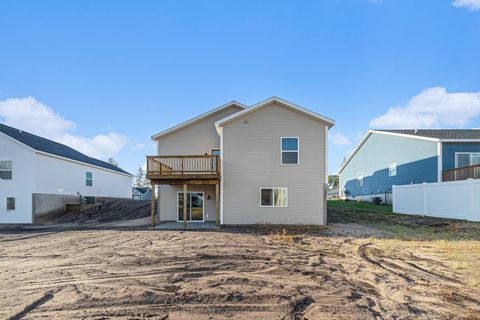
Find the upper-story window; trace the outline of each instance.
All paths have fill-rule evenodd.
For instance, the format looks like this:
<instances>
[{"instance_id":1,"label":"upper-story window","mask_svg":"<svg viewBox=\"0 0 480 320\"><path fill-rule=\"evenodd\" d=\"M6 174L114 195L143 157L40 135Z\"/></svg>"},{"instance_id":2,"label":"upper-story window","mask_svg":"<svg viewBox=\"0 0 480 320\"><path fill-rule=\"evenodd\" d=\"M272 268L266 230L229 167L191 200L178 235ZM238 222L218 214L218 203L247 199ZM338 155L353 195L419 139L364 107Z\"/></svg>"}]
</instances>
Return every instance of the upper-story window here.
<instances>
[{"instance_id":1,"label":"upper-story window","mask_svg":"<svg viewBox=\"0 0 480 320\"><path fill-rule=\"evenodd\" d=\"M7 180L12 180L13 172L12 161L8 160L1 160L0 163L0 179Z\"/></svg>"},{"instance_id":2,"label":"upper-story window","mask_svg":"<svg viewBox=\"0 0 480 320\"><path fill-rule=\"evenodd\" d=\"M281 164L298 164L299 162L299 138L297 137L282 137L281 140Z\"/></svg>"},{"instance_id":3,"label":"upper-story window","mask_svg":"<svg viewBox=\"0 0 480 320\"><path fill-rule=\"evenodd\" d=\"M390 163L388 166L388 169L389 177L392 177L397 175L397 165L395 161L394 163Z\"/></svg>"},{"instance_id":4,"label":"upper-story window","mask_svg":"<svg viewBox=\"0 0 480 320\"><path fill-rule=\"evenodd\" d=\"M357 175L357 186L359 187L363 187L364 183L364 181L363 172L359 172Z\"/></svg>"},{"instance_id":5,"label":"upper-story window","mask_svg":"<svg viewBox=\"0 0 480 320\"><path fill-rule=\"evenodd\" d=\"M455 153L455 166L456 168L480 164L480 153L472 153L462 152L460 153Z\"/></svg>"},{"instance_id":6,"label":"upper-story window","mask_svg":"<svg viewBox=\"0 0 480 320\"><path fill-rule=\"evenodd\" d=\"M93 176L92 172L86 172L86 186L93 186Z\"/></svg>"}]
</instances>

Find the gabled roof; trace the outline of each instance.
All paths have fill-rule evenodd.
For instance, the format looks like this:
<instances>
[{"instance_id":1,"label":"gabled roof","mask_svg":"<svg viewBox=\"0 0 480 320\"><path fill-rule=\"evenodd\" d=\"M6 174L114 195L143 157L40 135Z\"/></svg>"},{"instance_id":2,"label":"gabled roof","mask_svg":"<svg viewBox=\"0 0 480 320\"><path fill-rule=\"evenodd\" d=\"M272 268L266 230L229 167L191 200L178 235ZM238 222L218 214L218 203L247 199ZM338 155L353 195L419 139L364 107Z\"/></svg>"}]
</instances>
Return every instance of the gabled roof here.
<instances>
[{"instance_id":1,"label":"gabled roof","mask_svg":"<svg viewBox=\"0 0 480 320\"><path fill-rule=\"evenodd\" d=\"M134 189L139 192L139 193L144 194L149 190L151 189L147 187L133 187L133 189Z\"/></svg>"},{"instance_id":2,"label":"gabled roof","mask_svg":"<svg viewBox=\"0 0 480 320\"><path fill-rule=\"evenodd\" d=\"M68 159L84 163L106 169L129 175L131 174L111 164L88 156L75 150L72 148L67 146L30 133L14 128L0 123L0 132L37 151Z\"/></svg>"},{"instance_id":3,"label":"gabled roof","mask_svg":"<svg viewBox=\"0 0 480 320\"><path fill-rule=\"evenodd\" d=\"M230 122L241 117L259 110L273 102L275 102L287 108L300 113L315 120L325 123L330 129L335 123L335 121L329 118L323 116L305 108L285 100L274 96L243 110L226 117L216 122L215 121L216 128L221 127Z\"/></svg>"},{"instance_id":4,"label":"gabled roof","mask_svg":"<svg viewBox=\"0 0 480 320\"><path fill-rule=\"evenodd\" d=\"M237 106L243 109L245 109L247 106L236 101L232 101L219 107L213 109L196 117L186 121L168 129L163 131L156 134L151 137L152 140L156 140L160 138L169 134L198 122L210 116L211 115L228 108L232 106Z\"/></svg>"},{"instance_id":5,"label":"gabled roof","mask_svg":"<svg viewBox=\"0 0 480 320\"><path fill-rule=\"evenodd\" d=\"M339 175L370 136L374 133L396 136L401 136L416 139L426 140L434 142L480 142L480 129L401 129L389 130L383 129L381 130L369 130L346 160L341 166L338 172Z\"/></svg>"}]
</instances>

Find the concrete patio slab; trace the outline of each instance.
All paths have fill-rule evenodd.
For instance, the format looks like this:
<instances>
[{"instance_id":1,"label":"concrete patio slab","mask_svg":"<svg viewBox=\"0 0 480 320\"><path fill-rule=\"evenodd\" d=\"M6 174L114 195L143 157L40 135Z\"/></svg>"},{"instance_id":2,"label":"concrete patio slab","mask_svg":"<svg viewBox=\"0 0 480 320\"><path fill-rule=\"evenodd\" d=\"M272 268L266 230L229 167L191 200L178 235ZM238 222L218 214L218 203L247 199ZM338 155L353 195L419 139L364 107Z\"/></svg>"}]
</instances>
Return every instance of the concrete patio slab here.
<instances>
[{"instance_id":1,"label":"concrete patio slab","mask_svg":"<svg viewBox=\"0 0 480 320\"><path fill-rule=\"evenodd\" d=\"M217 230L221 228L215 224L217 223L213 222L191 222L187 223L187 225L185 228L183 222L166 222L153 227L153 229L160 230L182 230L180 231L189 230L193 230L191 231L198 230Z\"/></svg>"}]
</instances>

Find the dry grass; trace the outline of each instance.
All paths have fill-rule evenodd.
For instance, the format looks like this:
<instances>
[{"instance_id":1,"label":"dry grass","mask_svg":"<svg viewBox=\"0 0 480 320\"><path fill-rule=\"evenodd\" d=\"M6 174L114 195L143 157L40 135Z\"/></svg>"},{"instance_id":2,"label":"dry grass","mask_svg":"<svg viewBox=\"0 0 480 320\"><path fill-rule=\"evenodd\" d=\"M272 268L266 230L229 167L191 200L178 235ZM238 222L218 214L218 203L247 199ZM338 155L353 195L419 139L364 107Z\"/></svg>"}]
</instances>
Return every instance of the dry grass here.
<instances>
[{"instance_id":1,"label":"dry grass","mask_svg":"<svg viewBox=\"0 0 480 320\"><path fill-rule=\"evenodd\" d=\"M445 240L423 241L391 239L385 240L377 239L373 239L376 247L382 249L385 256L393 257L406 258L413 254L433 258L441 261L449 268L456 273L462 274L468 286L476 288L480 288L480 242L473 240Z\"/></svg>"},{"instance_id":2,"label":"dry grass","mask_svg":"<svg viewBox=\"0 0 480 320\"><path fill-rule=\"evenodd\" d=\"M297 242L302 238L298 235L295 235L290 233L285 230L287 229L283 229L281 232L271 233L267 236L270 240L279 241L287 243L292 243Z\"/></svg>"}]
</instances>

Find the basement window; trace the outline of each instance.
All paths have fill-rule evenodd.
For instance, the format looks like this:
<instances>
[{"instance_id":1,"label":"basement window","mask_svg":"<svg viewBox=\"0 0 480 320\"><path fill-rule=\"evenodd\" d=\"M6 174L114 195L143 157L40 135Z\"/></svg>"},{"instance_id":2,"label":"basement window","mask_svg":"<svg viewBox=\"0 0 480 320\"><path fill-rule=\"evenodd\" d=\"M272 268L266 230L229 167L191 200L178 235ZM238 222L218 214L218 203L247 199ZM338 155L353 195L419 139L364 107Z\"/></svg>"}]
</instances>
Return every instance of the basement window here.
<instances>
[{"instance_id":1,"label":"basement window","mask_svg":"<svg viewBox=\"0 0 480 320\"><path fill-rule=\"evenodd\" d=\"M7 197L6 200L6 208L8 211L12 211L15 210L15 198L13 197Z\"/></svg>"},{"instance_id":2,"label":"basement window","mask_svg":"<svg viewBox=\"0 0 480 320\"><path fill-rule=\"evenodd\" d=\"M12 180L13 172L12 161L8 160L1 160L0 163L0 180Z\"/></svg>"},{"instance_id":3,"label":"basement window","mask_svg":"<svg viewBox=\"0 0 480 320\"><path fill-rule=\"evenodd\" d=\"M275 187L277 188L260 188L261 207L287 207L288 203L287 188L281 188Z\"/></svg>"},{"instance_id":4,"label":"basement window","mask_svg":"<svg viewBox=\"0 0 480 320\"><path fill-rule=\"evenodd\" d=\"M93 184L93 176L92 172L86 172L86 186L92 186Z\"/></svg>"}]
</instances>

